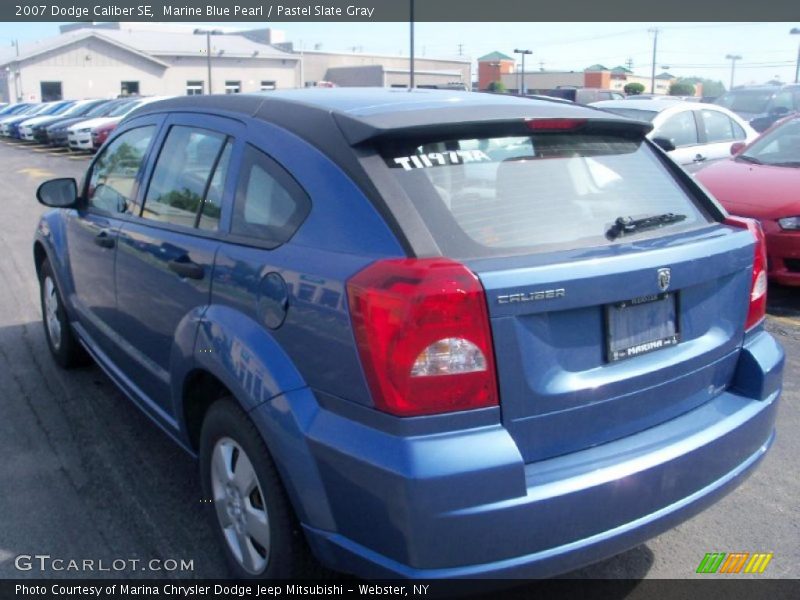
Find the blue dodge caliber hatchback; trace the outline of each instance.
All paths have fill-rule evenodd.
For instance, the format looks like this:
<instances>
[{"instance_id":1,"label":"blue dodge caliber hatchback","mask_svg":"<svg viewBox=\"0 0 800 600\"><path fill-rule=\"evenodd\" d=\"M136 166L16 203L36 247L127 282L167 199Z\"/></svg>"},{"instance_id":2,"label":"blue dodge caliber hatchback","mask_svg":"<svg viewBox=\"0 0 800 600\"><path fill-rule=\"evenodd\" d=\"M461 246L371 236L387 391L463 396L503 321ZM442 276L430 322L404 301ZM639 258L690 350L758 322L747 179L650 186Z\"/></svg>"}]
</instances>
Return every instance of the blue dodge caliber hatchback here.
<instances>
[{"instance_id":1,"label":"blue dodge caliber hatchback","mask_svg":"<svg viewBox=\"0 0 800 600\"><path fill-rule=\"evenodd\" d=\"M561 573L630 548L705 508L745 478L772 443L783 363L783 350L763 328L766 298L765 238L755 222L733 219L645 136L650 126L578 105L480 94L431 91L333 89L179 98L150 104L129 116L94 159L80 187L73 179L50 180L37 191L41 203L58 209L43 215L33 244L46 336L56 362L67 368L89 355L153 421L199 458L203 493L235 576L296 577L318 564L366 577L538 577Z\"/></svg>"}]
</instances>

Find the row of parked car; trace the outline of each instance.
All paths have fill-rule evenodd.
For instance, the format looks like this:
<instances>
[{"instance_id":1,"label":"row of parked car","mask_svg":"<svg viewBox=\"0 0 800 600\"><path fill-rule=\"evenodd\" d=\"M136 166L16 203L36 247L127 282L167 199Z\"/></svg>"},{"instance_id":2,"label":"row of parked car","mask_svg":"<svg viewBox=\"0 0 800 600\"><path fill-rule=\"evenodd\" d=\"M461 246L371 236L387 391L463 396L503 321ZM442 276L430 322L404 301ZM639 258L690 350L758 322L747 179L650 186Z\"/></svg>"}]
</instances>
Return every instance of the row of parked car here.
<instances>
[{"instance_id":1,"label":"row of parked car","mask_svg":"<svg viewBox=\"0 0 800 600\"><path fill-rule=\"evenodd\" d=\"M128 113L145 104L161 98L157 97L124 97L126 98L105 99L64 100L40 103L20 103L8 105L0 109L0 135L26 141L31 141L56 147L65 147L71 150L96 151L105 141L118 124Z\"/></svg>"}]
</instances>

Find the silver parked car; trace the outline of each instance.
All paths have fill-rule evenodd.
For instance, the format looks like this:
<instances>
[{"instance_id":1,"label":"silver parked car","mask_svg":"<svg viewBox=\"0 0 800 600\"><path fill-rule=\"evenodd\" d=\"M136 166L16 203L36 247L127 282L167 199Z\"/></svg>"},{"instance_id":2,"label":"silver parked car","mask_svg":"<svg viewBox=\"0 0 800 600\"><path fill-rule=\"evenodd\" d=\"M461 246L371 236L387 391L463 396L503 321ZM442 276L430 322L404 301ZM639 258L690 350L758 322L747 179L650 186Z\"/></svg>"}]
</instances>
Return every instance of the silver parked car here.
<instances>
[{"instance_id":1,"label":"silver parked car","mask_svg":"<svg viewBox=\"0 0 800 600\"><path fill-rule=\"evenodd\" d=\"M648 137L654 140L660 138L671 143L674 149L669 151L670 156L677 162L689 170L696 170L711 161L722 159L730 156L732 145L737 142L749 143L759 135L747 122L732 112L720 106L696 102L676 101L668 102L653 99L629 100L622 101L604 101L592 103L591 106L637 120L652 122L653 128Z\"/></svg>"}]
</instances>

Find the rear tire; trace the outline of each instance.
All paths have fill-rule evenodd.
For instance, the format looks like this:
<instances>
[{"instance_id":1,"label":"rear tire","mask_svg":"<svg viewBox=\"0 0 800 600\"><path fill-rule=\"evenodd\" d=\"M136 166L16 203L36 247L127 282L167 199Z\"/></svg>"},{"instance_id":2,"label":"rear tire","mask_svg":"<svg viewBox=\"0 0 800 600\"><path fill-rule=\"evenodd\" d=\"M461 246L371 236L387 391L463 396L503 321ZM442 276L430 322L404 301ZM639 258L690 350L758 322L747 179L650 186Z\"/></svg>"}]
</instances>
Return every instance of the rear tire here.
<instances>
[{"instance_id":1,"label":"rear tire","mask_svg":"<svg viewBox=\"0 0 800 600\"><path fill-rule=\"evenodd\" d=\"M48 260L42 263L40 270L40 297L42 316L46 339L51 353L57 364L63 368L71 368L89 363L89 357L85 350L75 336L67 317L63 302L62 297Z\"/></svg>"},{"instance_id":2,"label":"rear tire","mask_svg":"<svg viewBox=\"0 0 800 600\"><path fill-rule=\"evenodd\" d=\"M311 554L298 521L294 513L273 460L264 441L252 422L231 397L226 397L214 403L209 409L204 420L200 437L199 462L204 498L209 501L209 515L222 545L232 573L235 577L245 579L293 579L320 576L323 571Z\"/></svg>"}]
</instances>

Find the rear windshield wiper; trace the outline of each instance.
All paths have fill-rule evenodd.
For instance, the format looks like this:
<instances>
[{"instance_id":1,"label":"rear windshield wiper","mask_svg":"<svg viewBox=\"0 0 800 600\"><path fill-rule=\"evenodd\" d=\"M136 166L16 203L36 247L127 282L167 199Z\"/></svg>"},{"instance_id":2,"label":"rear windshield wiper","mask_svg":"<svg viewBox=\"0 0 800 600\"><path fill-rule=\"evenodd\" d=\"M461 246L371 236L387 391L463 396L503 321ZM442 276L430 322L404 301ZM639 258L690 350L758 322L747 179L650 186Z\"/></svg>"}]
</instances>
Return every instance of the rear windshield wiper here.
<instances>
[{"instance_id":1,"label":"rear windshield wiper","mask_svg":"<svg viewBox=\"0 0 800 600\"><path fill-rule=\"evenodd\" d=\"M759 165L764 164L762 161L754 157L748 155L742 154L741 154L736 157L735 158L742 161L750 163Z\"/></svg>"},{"instance_id":2,"label":"rear windshield wiper","mask_svg":"<svg viewBox=\"0 0 800 600\"><path fill-rule=\"evenodd\" d=\"M618 217L612 226L607 230L606 235L609 240L613 240L622 235L629 234L646 229L657 227L682 221L688 218L683 214L666 213L664 214L651 216L638 219L634 219L631 217Z\"/></svg>"}]
</instances>

